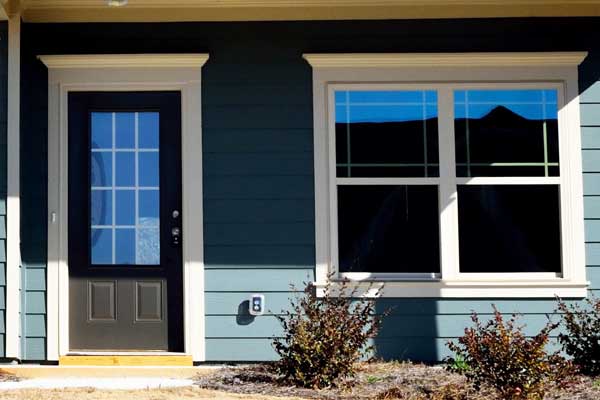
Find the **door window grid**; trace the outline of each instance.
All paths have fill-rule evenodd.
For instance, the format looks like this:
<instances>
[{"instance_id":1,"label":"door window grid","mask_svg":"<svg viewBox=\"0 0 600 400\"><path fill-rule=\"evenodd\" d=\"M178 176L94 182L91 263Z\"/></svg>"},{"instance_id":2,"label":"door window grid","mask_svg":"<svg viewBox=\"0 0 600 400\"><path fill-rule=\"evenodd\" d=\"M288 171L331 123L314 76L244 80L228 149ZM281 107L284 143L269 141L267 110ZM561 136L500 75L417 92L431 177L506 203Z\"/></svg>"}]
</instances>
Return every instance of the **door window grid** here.
<instances>
[{"instance_id":1,"label":"door window grid","mask_svg":"<svg viewBox=\"0 0 600 400\"><path fill-rule=\"evenodd\" d=\"M92 145L91 154L93 158L95 153L110 153L111 159L111 185L91 185L92 192L99 191L111 191L111 224L91 224L92 237L96 231L111 231L111 248L110 263L104 262L100 264L121 264L117 253L119 246L117 239L117 232L129 232L133 230L135 234L134 243L134 262L125 262L125 264L158 265L160 261L159 218L141 217L140 212L140 192L159 192L159 186L139 186L140 164L140 153L159 153L159 148L140 148L139 140L140 134L139 121L140 113L134 112L134 148L117 148L117 129L116 125L117 113L112 111L111 116L111 148L98 148L97 144ZM117 153L134 153L134 172L135 186L117 186ZM134 224L117 224L117 192L133 191L135 196L134 205ZM92 263L94 249L92 244ZM156 115L156 125L158 122L158 115Z\"/></svg>"}]
</instances>

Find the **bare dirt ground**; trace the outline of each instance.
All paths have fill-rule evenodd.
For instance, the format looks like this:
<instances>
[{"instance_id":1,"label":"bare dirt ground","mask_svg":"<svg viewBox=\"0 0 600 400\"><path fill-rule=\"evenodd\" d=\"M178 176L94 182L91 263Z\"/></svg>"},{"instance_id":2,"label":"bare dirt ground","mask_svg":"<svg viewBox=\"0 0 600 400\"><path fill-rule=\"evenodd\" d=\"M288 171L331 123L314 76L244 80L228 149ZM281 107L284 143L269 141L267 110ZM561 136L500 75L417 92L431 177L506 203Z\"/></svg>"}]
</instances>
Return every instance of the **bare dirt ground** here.
<instances>
[{"instance_id":1,"label":"bare dirt ground","mask_svg":"<svg viewBox=\"0 0 600 400\"><path fill-rule=\"evenodd\" d=\"M231 400L304 400L308 399L329 400L486 400L498 399L492 391L483 389L479 391L474 390L461 375L450 373L442 368L408 363L377 363L361 365L359 373L342 389L331 388L322 390L301 389L284 384L264 365L218 369L213 372L200 374L195 379L196 385L182 388L130 390L106 390L90 388L66 389L50 389L0 390L0 399L15 400L192 400L214 399ZM600 380L583 377L574 377L574 384L565 389L550 387L543 400L600 400Z\"/></svg>"},{"instance_id":2,"label":"bare dirt ground","mask_svg":"<svg viewBox=\"0 0 600 400\"><path fill-rule=\"evenodd\" d=\"M128 391L120 390L109 391L90 388L76 389L52 390L28 390L0 391L0 399L15 400L122 400L193 400L215 399L222 400L281 400L281 397L276 397L257 395L246 395L234 394L202 389L194 386L182 388ZM298 398L287 398L287 400L302 400Z\"/></svg>"},{"instance_id":3,"label":"bare dirt ground","mask_svg":"<svg viewBox=\"0 0 600 400\"><path fill-rule=\"evenodd\" d=\"M389 400L393 399L412 400L487 400L498 399L493 390L484 388L476 391L463 376L449 372L440 367L433 367L419 364L388 362L361 365L355 378L347 382L346 387L317 390L298 388L281 383L279 377L273 374L268 367L262 365L240 368L226 368L209 375L197 377L196 381L199 386L208 389L231 393L262 394L285 397L294 396L308 399L331 400ZM574 377L572 385L567 389L549 387L544 400L600 400L600 382L586 377Z\"/></svg>"}]
</instances>

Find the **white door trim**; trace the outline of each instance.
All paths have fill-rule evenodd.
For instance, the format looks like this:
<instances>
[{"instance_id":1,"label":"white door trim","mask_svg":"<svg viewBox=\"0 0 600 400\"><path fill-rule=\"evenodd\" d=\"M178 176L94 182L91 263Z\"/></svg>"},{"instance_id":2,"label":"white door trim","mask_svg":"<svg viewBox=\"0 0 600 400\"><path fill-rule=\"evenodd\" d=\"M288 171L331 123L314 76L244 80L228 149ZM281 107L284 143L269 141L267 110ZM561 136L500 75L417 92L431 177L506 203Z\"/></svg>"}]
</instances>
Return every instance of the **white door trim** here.
<instances>
[{"instance_id":1,"label":"white door trim","mask_svg":"<svg viewBox=\"0 0 600 400\"><path fill-rule=\"evenodd\" d=\"M39 56L40 60L49 68L48 89L48 241L47 298L47 360L56 360L69 352L68 196L68 93L74 91L156 91L173 90L181 92L182 110L182 183L184 315L184 352L193 356L194 361L205 361L203 228L201 97L201 68L208 59L208 54L170 54L166 55L139 55ZM104 58L100 65L98 59Z\"/></svg>"}]
</instances>

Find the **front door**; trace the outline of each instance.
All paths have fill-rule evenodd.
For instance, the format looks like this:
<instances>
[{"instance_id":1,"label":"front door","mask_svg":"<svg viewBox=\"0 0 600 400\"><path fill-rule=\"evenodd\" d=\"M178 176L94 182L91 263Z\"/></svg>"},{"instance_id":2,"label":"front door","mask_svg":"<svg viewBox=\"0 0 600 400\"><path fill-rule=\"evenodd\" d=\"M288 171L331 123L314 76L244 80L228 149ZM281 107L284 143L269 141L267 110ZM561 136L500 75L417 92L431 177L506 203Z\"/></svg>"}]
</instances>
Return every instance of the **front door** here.
<instances>
[{"instance_id":1,"label":"front door","mask_svg":"<svg viewBox=\"0 0 600 400\"><path fill-rule=\"evenodd\" d=\"M181 242L181 98L179 92L70 92L68 100L69 163L68 167L69 273L69 334L71 351L183 351L182 259Z\"/></svg>"}]
</instances>

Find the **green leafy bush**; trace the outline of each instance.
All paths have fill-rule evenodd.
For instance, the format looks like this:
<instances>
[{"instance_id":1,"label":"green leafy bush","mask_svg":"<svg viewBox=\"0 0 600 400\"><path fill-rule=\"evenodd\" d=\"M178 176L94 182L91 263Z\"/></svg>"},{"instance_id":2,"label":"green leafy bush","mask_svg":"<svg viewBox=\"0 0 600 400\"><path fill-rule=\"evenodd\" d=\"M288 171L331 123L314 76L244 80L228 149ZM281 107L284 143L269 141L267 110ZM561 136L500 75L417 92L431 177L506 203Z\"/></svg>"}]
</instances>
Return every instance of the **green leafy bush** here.
<instances>
[{"instance_id":1,"label":"green leafy bush","mask_svg":"<svg viewBox=\"0 0 600 400\"><path fill-rule=\"evenodd\" d=\"M446 368L449 372L453 372L455 373L464 375L468 371L469 367L465 360L462 356L458 354L451 358L446 359Z\"/></svg>"},{"instance_id":2,"label":"green leafy bush","mask_svg":"<svg viewBox=\"0 0 600 400\"><path fill-rule=\"evenodd\" d=\"M542 399L549 384L565 382L572 376L574 370L570 364L557 354L548 354L545 349L551 333L558 325L549 323L534 337L527 337L523 331L523 326L517 325L515 314L506 322L501 313L493 306L494 316L490 321L483 323L475 312L471 318L475 327L466 328L464 336L458 338L458 344L449 341L448 347L469 366L463 373L478 390L483 385L493 387L503 399Z\"/></svg>"},{"instance_id":3,"label":"green leafy bush","mask_svg":"<svg viewBox=\"0 0 600 400\"><path fill-rule=\"evenodd\" d=\"M296 386L311 388L321 388L340 385L344 379L354 376L356 364L361 358L369 358L373 348L367 343L378 333L384 314L376 315L374 298L356 300L357 290L349 290L347 282L342 282L334 294L330 283L325 286L323 296L317 296L315 287L311 284L307 284L301 295L291 300L291 309L277 317L283 328L283 337L273 339L273 345L280 358L275 364L276 371L283 376L284 380ZM348 294L348 296L336 296L339 292ZM373 297L378 297L380 288Z\"/></svg>"},{"instance_id":4,"label":"green leafy bush","mask_svg":"<svg viewBox=\"0 0 600 400\"><path fill-rule=\"evenodd\" d=\"M558 339L566 353L572 357L574 363L579 369L583 373L587 375L600 375L600 299L594 298L588 298L585 303L590 307L586 309L576 304L568 305L560 299L558 299L558 310L561 314L561 322L567 331L558 335Z\"/></svg>"}]
</instances>

